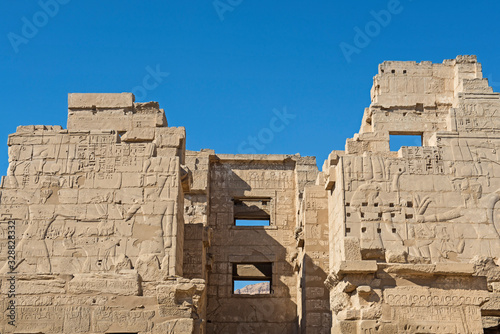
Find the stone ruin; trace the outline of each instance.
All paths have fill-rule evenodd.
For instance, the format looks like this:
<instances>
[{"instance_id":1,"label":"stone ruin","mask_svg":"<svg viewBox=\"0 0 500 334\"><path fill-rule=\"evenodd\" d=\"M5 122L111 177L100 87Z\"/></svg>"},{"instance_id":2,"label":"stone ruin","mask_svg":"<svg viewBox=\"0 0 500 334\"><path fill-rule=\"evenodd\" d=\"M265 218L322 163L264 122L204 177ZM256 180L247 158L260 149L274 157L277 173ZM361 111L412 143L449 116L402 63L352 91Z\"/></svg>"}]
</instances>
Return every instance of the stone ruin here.
<instances>
[{"instance_id":1,"label":"stone ruin","mask_svg":"<svg viewBox=\"0 0 500 334\"><path fill-rule=\"evenodd\" d=\"M318 172L315 158L296 155L243 155L217 154L212 150L186 151L186 129L168 126L164 111L155 102L135 103L133 94L69 94L67 130L59 126L21 126L9 138L9 168L0 185L0 333L359 333L498 333L500 320L500 162L500 94L492 91L475 56L460 56L441 64L387 61L380 65L371 91L372 103L364 112L359 132L346 142L345 151L333 151ZM390 151L391 136L412 135L419 139L418 146L404 146L398 151Z\"/></svg>"}]
</instances>

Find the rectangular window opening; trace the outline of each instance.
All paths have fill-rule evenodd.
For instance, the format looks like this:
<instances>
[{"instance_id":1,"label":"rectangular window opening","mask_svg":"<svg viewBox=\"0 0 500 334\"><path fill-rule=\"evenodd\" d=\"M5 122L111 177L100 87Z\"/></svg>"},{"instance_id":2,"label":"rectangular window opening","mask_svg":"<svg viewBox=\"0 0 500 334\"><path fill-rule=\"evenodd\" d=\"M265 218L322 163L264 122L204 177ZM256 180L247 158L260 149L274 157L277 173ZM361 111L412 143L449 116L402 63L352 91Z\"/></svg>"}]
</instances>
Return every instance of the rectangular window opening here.
<instances>
[{"instance_id":1,"label":"rectangular window opening","mask_svg":"<svg viewBox=\"0 0 500 334\"><path fill-rule=\"evenodd\" d=\"M272 263L265 262L267 263L233 263L233 295L270 295L272 292Z\"/></svg>"},{"instance_id":2,"label":"rectangular window opening","mask_svg":"<svg viewBox=\"0 0 500 334\"><path fill-rule=\"evenodd\" d=\"M235 226L245 227L252 226L271 226L271 213L273 209L271 198L233 198L234 206L233 210L234 212L234 222Z\"/></svg>"},{"instance_id":3,"label":"rectangular window opening","mask_svg":"<svg viewBox=\"0 0 500 334\"><path fill-rule=\"evenodd\" d=\"M270 219L235 219L235 226L270 226Z\"/></svg>"},{"instance_id":4,"label":"rectangular window opening","mask_svg":"<svg viewBox=\"0 0 500 334\"><path fill-rule=\"evenodd\" d=\"M422 146L423 144L423 138L422 134L392 134L391 132L390 137L390 150L393 151L399 151L400 148L404 146Z\"/></svg>"},{"instance_id":5,"label":"rectangular window opening","mask_svg":"<svg viewBox=\"0 0 500 334\"><path fill-rule=\"evenodd\" d=\"M271 282L270 280L260 281L254 280L246 281L234 280L234 288L233 293L236 295L265 295L270 294L270 290Z\"/></svg>"}]
</instances>

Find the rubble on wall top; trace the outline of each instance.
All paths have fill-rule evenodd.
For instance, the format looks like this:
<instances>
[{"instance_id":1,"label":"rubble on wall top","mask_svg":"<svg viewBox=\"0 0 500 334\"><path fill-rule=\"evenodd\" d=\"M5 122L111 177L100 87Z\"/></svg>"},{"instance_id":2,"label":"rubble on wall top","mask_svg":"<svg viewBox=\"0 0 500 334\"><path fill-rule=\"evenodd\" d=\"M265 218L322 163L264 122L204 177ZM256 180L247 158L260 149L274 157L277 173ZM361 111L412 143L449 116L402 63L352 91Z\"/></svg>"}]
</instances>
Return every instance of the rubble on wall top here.
<instances>
[{"instance_id":1,"label":"rubble on wall top","mask_svg":"<svg viewBox=\"0 0 500 334\"><path fill-rule=\"evenodd\" d=\"M458 55L455 60L457 64L458 63L477 63L477 56L475 55ZM442 63L444 63L448 61L452 61L453 63L453 60L446 60Z\"/></svg>"},{"instance_id":2,"label":"rubble on wall top","mask_svg":"<svg viewBox=\"0 0 500 334\"><path fill-rule=\"evenodd\" d=\"M217 154L213 156L213 161L232 161L236 162L240 161L244 162L255 161L264 162L262 161L276 162L295 161L301 164L309 164L316 165L316 158L308 156L301 157L300 154L291 155L279 154Z\"/></svg>"},{"instance_id":3,"label":"rubble on wall top","mask_svg":"<svg viewBox=\"0 0 500 334\"><path fill-rule=\"evenodd\" d=\"M164 127L168 127L168 123L163 109L160 109L158 102L135 103L135 96L131 93L72 93L68 95L68 130L86 130L111 129L120 132L129 131L133 129L140 129Z\"/></svg>"},{"instance_id":4,"label":"rubble on wall top","mask_svg":"<svg viewBox=\"0 0 500 334\"><path fill-rule=\"evenodd\" d=\"M459 55L454 59L445 59L442 64L438 63L434 63L431 61L423 61L419 62L415 61L385 61L380 64L379 67L394 66L409 66L407 65L423 67L432 66L441 66L443 65L452 66L456 64L471 63L478 63L476 55Z\"/></svg>"},{"instance_id":5,"label":"rubble on wall top","mask_svg":"<svg viewBox=\"0 0 500 334\"><path fill-rule=\"evenodd\" d=\"M26 126L18 126L16 132L19 133L30 133L36 131L49 131L56 132L63 131L63 130L62 126L56 125L52 126L44 125L30 125Z\"/></svg>"},{"instance_id":6,"label":"rubble on wall top","mask_svg":"<svg viewBox=\"0 0 500 334\"><path fill-rule=\"evenodd\" d=\"M160 112L161 110L158 102L153 101L147 102L135 102L135 96L131 93L70 93L68 96L68 108L70 112L81 111L88 111L90 110L94 112L111 111L115 110L143 114L152 114Z\"/></svg>"}]
</instances>

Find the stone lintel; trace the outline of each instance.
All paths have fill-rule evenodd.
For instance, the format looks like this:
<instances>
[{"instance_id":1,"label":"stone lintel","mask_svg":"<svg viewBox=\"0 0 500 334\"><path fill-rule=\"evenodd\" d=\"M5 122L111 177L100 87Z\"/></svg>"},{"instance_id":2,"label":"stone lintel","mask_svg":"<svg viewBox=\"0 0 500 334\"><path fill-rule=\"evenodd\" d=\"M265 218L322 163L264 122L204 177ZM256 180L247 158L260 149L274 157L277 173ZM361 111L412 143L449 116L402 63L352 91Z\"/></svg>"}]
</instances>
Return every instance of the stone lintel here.
<instances>
[{"instance_id":1,"label":"stone lintel","mask_svg":"<svg viewBox=\"0 0 500 334\"><path fill-rule=\"evenodd\" d=\"M396 264L386 265L384 269L386 272L396 274L398 275L411 276L415 275L420 276L446 275L463 276L472 276L474 272L473 264L467 263L439 263L435 264Z\"/></svg>"},{"instance_id":2,"label":"stone lintel","mask_svg":"<svg viewBox=\"0 0 500 334\"><path fill-rule=\"evenodd\" d=\"M132 93L69 93L68 96L68 109L91 109L95 108L99 109L132 108L135 98Z\"/></svg>"},{"instance_id":3,"label":"stone lintel","mask_svg":"<svg viewBox=\"0 0 500 334\"><path fill-rule=\"evenodd\" d=\"M337 275L350 274L367 274L374 273L378 270L378 266L376 260L365 260L363 261L343 261L337 265L335 272Z\"/></svg>"}]
</instances>

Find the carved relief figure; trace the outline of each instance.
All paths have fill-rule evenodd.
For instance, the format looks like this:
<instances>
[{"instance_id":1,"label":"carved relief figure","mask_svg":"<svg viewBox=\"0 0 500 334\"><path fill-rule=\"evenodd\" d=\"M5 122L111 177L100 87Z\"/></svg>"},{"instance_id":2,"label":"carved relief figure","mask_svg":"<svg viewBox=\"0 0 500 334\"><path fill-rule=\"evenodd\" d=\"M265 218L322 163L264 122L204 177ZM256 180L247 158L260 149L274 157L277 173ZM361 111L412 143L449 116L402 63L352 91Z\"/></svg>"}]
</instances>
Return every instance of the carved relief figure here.
<instances>
[{"instance_id":1,"label":"carved relief figure","mask_svg":"<svg viewBox=\"0 0 500 334\"><path fill-rule=\"evenodd\" d=\"M48 274L52 272L52 268L49 253L47 248L46 239L47 232L52 223L59 217L63 217L70 218L70 216L58 213L54 213L52 216L42 219L30 219L29 226L23 235L21 240L18 244L16 248L17 261L16 268L17 268L24 263L29 266L25 266L19 271L26 272L44 273ZM7 262L0 271L0 273L4 273L8 271ZM35 215L30 211L30 218Z\"/></svg>"},{"instance_id":2,"label":"carved relief figure","mask_svg":"<svg viewBox=\"0 0 500 334\"><path fill-rule=\"evenodd\" d=\"M464 222L472 225L476 231L477 241L477 247L480 254L491 256L496 256L500 250L500 235L495 224L494 209L495 205L500 199L500 189L482 198L482 186L478 183L464 179L460 184L460 189L464 201L464 205L439 214L427 215L417 215L417 223L450 222Z\"/></svg>"}]
</instances>

